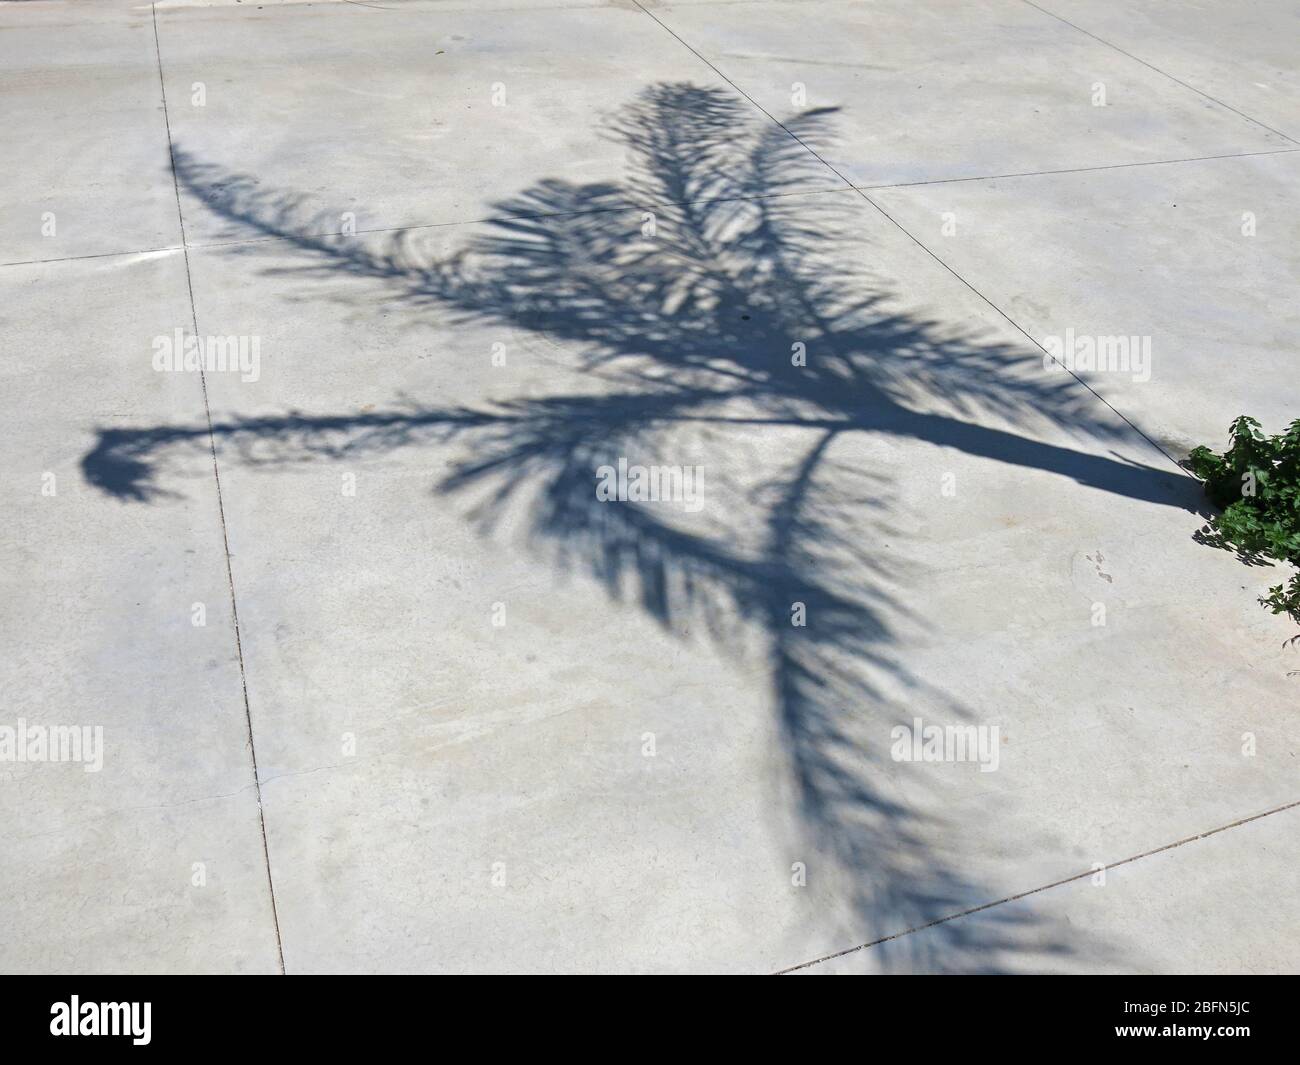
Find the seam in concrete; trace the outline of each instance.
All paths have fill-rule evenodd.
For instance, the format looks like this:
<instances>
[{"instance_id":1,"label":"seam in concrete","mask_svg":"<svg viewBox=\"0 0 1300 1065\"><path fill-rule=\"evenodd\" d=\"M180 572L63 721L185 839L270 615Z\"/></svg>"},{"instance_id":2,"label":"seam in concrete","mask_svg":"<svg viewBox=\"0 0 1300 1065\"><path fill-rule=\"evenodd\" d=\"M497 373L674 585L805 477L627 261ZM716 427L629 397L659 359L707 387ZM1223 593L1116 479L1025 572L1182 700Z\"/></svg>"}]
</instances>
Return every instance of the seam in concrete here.
<instances>
[{"instance_id":1,"label":"seam in concrete","mask_svg":"<svg viewBox=\"0 0 1300 1065\"><path fill-rule=\"evenodd\" d=\"M1294 153L1300 148L1280 148L1250 152L1233 153L1172 159L1140 161L1084 167L1069 168L926 180L911 182L887 183L852 186L858 190L883 190L964 182L974 182L1016 178L1080 174L1130 168L1224 160L1231 160Z\"/></svg>"},{"instance_id":2,"label":"seam in concrete","mask_svg":"<svg viewBox=\"0 0 1300 1065\"><path fill-rule=\"evenodd\" d=\"M138 249L138 250L63 256L40 259L11 261L0 263L0 267L37 265L55 263L150 254L156 254L183 250L179 244L170 247Z\"/></svg>"},{"instance_id":3,"label":"seam in concrete","mask_svg":"<svg viewBox=\"0 0 1300 1065\"><path fill-rule=\"evenodd\" d=\"M1066 878L1001 899L983 904L889 936L884 937L781 970L772 975L783 975L801 970L964 917L998 906L1019 900L1096 874L1095 868ZM1108 871L1220 833L1300 806L1300 800L1208 830L1106 865Z\"/></svg>"},{"instance_id":4,"label":"seam in concrete","mask_svg":"<svg viewBox=\"0 0 1300 1065\"><path fill-rule=\"evenodd\" d=\"M1225 109L1270 132L1294 144L1300 144L1297 140L1280 130L1276 129L1173 75L1129 52L1030 0L1022 0L1026 4L1100 43Z\"/></svg>"},{"instance_id":5,"label":"seam in concrete","mask_svg":"<svg viewBox=\"0 0 1300 1065\"><path fill-rule=\"evenodd\" d=\"M285 974L284 953L269 854L269 848L253 731L228 534L205 371L200 364L200 380L208 429L214 477L230 598L237 656L239 667L253 780L257 803L265 866L280 974ZM169 155L191 312L193 335L198 337L197 315L174 154L156 18L156 5L150 4Z\"/></svg>"},{"instance_id":6,"label":"seam in concrete","mask_svg":"<svg viewBox=\"0 0 1300 1065\"><path fill-rule=\"evenodd\" d=\"M633 0L641 10L725 81L738 93L855 192L947 272L955 278L1024 337L1031 344L1060 367L1154 449L1163 456L1183 475L1194 480L1172 455L1075 372L1051 355L1041 343L973 284L940 257L866 193L863 188L856 187L847 177L767 110L720 69L649 10L638 0Z\"/></svg>"}]
</instances>

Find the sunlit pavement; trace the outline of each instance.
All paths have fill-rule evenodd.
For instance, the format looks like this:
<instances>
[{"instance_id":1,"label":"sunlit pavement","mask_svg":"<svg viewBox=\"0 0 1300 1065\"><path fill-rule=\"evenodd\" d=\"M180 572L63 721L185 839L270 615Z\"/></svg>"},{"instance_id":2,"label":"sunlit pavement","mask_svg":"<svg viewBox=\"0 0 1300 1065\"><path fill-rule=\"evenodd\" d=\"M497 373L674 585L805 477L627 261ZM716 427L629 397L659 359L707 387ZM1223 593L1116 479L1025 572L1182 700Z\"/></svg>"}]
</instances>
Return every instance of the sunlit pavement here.
<instances>
[{"instance_id":1,"label":"sunlit pavement","mask_svg":"<svg viewBox=\"0 0 1300 1065\"><path fill-rule=\"evenodd\" d=\"M10 905L0 970L26 972L734 971L739 972L1294 972L1300 947L1300 643L1256 598L1283 577L1193 539L1206 515L1199 487L1176 462L1246 412L1275 432L1299 414L1300 36L1293 4L1212 5L1090 0L690 2L73 3L0 3L2 440L0 894Z\"/></svg>"}]
</instances>

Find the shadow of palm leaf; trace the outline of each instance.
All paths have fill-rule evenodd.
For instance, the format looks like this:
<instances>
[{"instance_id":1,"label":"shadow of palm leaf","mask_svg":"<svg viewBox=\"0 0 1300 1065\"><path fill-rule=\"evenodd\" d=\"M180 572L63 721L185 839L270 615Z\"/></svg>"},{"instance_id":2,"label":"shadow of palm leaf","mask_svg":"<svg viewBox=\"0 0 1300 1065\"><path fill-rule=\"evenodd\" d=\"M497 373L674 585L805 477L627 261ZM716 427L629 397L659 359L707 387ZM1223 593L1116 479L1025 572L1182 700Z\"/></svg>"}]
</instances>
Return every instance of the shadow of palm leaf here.
<instances>
[{"instance_id":1,"label":"shadow of palm leaf","mask_svg":"<svg viewBox=\"0 0 1300 1065\"><path fill-rule=\"evenodd\" d=\"M472 407L399 402L386 411L325 417L296 413L222 421L211 427L224 455L252 465L318 461L432 446L459 449L439 492L466 498L466 515L490 536L505 513L522 513L532 546L558 569L580 570L675 631L704 631L733 653L765 663L795 807L808 843L838 871L835 892L848 942L884 939L989 900L991 890L963 873L961 847L934 808L903 800L886 770L890 725L911 719L914 706L953 722L975 720L970 709L908 669L896 650L925 624L907 602L908 566L891 551L891 477L859 461L864 437L923 441L1022 468L1046 471L1121 497L1193 508L1200 494L1185 476L1037 440L1034 428L1072 427L1099 441L1122 435L1086 392L1065 375L1049 375L1026 349L899 310L887 278L873 276L868 260L845 257L861 226L862 202L839 191L804 194L817 164L799 143L771 123L752 129L751 113L726 92L687 85L655 85L610 118L608 130L632 155L631 177L622 185L543 181L496 205L494 219L453 256L432 257L416 232L344 239L292 194L267 193L254 180L177 153L177 176L211 211L302 251L297 277L375 284L448 320L502 323L552 339L579 353L585 390ZM885 966L932 971L997 971L1078 948L1064 928L1040 915L1002 907L878 947ZM694 445L731 457L711 463L712 491L729 503L698 519L655 505L601 503L592 490L596 468L618 456L669 463ZM145 501L163 492L156 481L169 456L209 445L208 425L103 430L82 464L87 481L122 498ZM833 110L798 114L786 124L807 145L826 141ZM789 446L753 450L749 443L775 434ZM808 624L792 625L793 605L802 603ZM653 236L628 222L652 215Z\"/></svg>"}]
</instances>

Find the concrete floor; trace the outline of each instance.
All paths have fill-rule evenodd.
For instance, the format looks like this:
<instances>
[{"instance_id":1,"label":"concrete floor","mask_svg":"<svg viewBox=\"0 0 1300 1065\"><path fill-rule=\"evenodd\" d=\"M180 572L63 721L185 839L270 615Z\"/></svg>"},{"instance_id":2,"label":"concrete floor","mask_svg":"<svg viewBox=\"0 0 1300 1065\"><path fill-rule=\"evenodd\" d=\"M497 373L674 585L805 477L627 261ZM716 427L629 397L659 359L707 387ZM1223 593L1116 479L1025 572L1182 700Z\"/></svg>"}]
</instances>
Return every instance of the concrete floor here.
<instances>
[{"instance_id":1,"label":"concrete floor","mask_svg":"<svg viewBox=\"0 0 1300 1065\"><path fill-rule=\"evenodd\" d=\"M1278 972L1300 968L1300 644L1255 598L1279 577L1195 541L1204 504L1175 461L1247 412L1274 431L1299 414L1300 17L1291 3L891 0L568 3L520 0L136 3L0 2L0 90L7 102L0 193L4 528L0 549L5 724L103 726L103 770L59 762L0 762L0 893L12 908L0 971ZM618 461L703 467L703 505L597 501L596 468ZM997 729L998 765L894 760L891 730L915 720ZM154 342L175 332L257 338L258 373L156 371ZM1066 334L1150 338L1150 373L1046 369L1041 345Z\"/></svg>"}]
</instances>

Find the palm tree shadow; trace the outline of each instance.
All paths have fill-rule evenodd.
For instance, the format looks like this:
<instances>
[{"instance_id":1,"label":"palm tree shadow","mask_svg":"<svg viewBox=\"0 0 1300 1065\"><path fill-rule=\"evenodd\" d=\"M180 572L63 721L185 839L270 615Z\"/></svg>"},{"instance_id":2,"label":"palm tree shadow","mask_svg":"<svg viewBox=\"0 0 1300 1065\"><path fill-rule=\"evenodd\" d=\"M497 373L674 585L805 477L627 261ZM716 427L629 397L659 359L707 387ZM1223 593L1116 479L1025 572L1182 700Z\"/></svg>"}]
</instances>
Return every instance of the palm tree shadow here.
<instances>
[{"instance_id":1,"label":"palm tree shadow","mask_svg":"<svg viewBox=\"0 0 1300 1065\"><path fill-rule=\"evenodd\" d=\"M380 412L233 418L210 427L226 461L279 466L435 446L456 457L436 492L463 500L467 518L492 536L505 514L521 514L533 549L558 569L582 571L674 632L706 632L721 648L765 664L801 837L835 869L845 944L883 939L991 900L991 890L963 871L961 847L934 803L904 800L888 757L890 728L922 709L928 719L978 723L977 713L908 668L898 650L926 628L907 591L914 567L883 547L896 535L891 471L862 464L863 440L919 441L1071 480L1116 497L1195 509L1201 495L1189 477L1040 440L1063 427L1118 444L1122 435L1071 378L1046 372L1024 349L898 311L886 279L847 265L843 250L861 223L861 205L840 194L804 196L812 156L770 123L754 128L749 112L722 90L661 83L610 117L608 131L633 157L627 182L590 184L545 180L495 205L495 218L453 256L431 257L412 231L369 238L339 237L296 196L264 191L255 180L177 152L176 168L184 188L218 214L299 249L301 278L373 285L450 321L505 324L550 338L580 353L585 389L469 407L399 401ZM878 949L885 967L931 971L1002 971L1082 951L1064 926L1043 915L1001 906L976 923L957 919ZM145 502L165 495L159 479L182 453L209 447L208 425L102 429L82 465L87 482L122 499ZM711 493L727 502L695 516L666 504L603 503L593 490L596 469L624 455L641 464L677 464L687 454L705 454ZM785 123L806 144L827 139L833 110L804 111ZM918 765L907 783L913 796L928 770ZM750 446L777 434L787 447Z\"/></svg>"}]
</instances>

